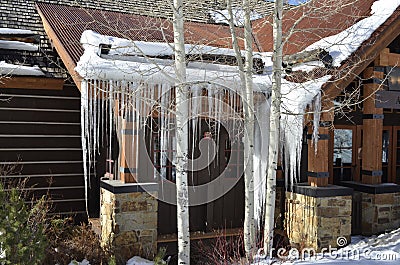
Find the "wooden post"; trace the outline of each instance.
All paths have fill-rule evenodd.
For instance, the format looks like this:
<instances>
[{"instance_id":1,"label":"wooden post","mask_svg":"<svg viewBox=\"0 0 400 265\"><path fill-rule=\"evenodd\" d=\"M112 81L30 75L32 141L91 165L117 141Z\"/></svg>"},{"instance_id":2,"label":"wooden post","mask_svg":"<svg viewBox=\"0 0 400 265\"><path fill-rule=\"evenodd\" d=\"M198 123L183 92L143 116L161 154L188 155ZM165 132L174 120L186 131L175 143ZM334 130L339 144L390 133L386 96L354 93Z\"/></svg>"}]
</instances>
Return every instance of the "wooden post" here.
<instances>
[{"instance_id":1,"label":"wooden post","mask_svg":"<svg viewBox=\"0 0 400 265\"><path fill-rule=\"evenodd\" d=\"M308 173L307 171L309 185L317 187L323 187L328 186L329 172L329 130L334 118L333 103L329 99L329 103L324 103L323 113L321 114L319 130L318 131L319 137L318 141L317 148L312 140L312 128L309 128L308 135L307 134L308 142Z\"/></svg>"},{"instance_id":2,"label":"wooden post","mask_svg":"<svg viewBox=\"0 0 400 265\"><path fill-rule=\"evenodd\" d=\"M138 158L138 135L136 123L138 121L128 121L125 119L123 119L122 122L121 143L119 173L120 173L121 181L124 183L132 183L137 182L137 176L138 164L137 166ZM133 115L133 119L136 117Z\"/></svg>"},{"instance_id":3,"label":"wooden post","mask_svg":"<svg viewBox=\"0 0 400 265\"><path fill-rule=\"evenodd\" d=\"M377 184L381 183L382 171L382 146L383 114L383 108L375 108L375 92L380 89L383 76L383 72L374 71L374 67L369 67L364 72L363 76L366 80L363 86L364 101L363 106L363 131L362 154L362 168L361 175L362 175L361 182L367 184Z\"/></svg>"}]
</instances>

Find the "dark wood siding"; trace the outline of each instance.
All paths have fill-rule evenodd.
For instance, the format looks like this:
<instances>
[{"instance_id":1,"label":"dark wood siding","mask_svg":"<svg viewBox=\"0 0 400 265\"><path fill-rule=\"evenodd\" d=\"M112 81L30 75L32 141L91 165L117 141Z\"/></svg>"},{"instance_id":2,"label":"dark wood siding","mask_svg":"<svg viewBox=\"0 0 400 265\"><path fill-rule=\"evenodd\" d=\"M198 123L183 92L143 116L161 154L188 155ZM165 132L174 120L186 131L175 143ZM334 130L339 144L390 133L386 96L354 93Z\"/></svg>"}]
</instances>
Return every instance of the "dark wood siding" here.
<instances>
[{"instance_id":1,"label":"dark wood siding","mask_svg":"<svg viewBox=\"0 0 400 265\"><path fill-rule=\"evenodd\" d=\"M30 190L35 197L50 193L53 211L59 213L85 214L85 198L81 143L80 136L80 94L77 88L71 85L65 85L63 91L48 90L2 89L0 95L0 165L6 168L14 165L14 169L10 172L1 176L2 180L11 180L28 179L25 188Z\"/></svg>"},{"instance_id":2,"label":"dark wood siding","mask_svg":"<svg viewBox=\"0 0 400 265\"><path fill-rule=\"evenodd\" d=\"M189 173L188 178L189 186L203 185L219 177L224 179L223 185L228 185L232 184L232 188L222 196L217 199L201 205L193 206L189 206L189 225L190 232L209 232L222 229L239 228L243 227L244 215L244 181L241 173L243 170L243 143L232 144L229 140L229 136L226 130L222 126L218 136L213 140L218 140L218 150L215 158L207 167L200 170ZM158 235L177 234L177 229L176 206L164 202L160 200L158 203ZM201 153L199 147L199 142L207 132L212 132L214 127L212 122L208 121L202 120L195 136L190 129L189 141L189 145L191 158L198 158ZM232 160L231 169L240 173L237 177L241 179L224 176L223 173L228 164L228 160ZM152 142L146 144L150 155L154 160L153 147ZM153 167L149 165L147 174L153 177ZM146 139L150 139L150 134L147 129ZM153 130L157 131L155 124Z\"/></svg>"}]
</instances>

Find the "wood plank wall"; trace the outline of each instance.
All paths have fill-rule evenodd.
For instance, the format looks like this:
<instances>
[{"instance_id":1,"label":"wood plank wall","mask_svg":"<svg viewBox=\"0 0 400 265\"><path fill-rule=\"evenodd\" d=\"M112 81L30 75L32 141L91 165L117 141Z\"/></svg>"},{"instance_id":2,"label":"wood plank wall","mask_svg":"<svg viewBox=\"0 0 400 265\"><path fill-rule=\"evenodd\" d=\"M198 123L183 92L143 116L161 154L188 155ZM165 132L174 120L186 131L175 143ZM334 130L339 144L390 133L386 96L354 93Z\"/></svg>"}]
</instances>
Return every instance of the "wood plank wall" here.
<instances>
[{"instance_id":1,"label":"wood plank wall","mask_svg":"<svg viewBox=\"0 0 400 265\"><path fill-rule=\"evenodd\" d=\"M14 170L0 176L1 180L20 180L28 178L26 188L30 190L34 196L40 196L49 192L51 199L53 212L78 215L85 213L84 185L82 155L80 133L80 95L78 89L71 85L65 85L63 90L13 89L0 89L0 166L6 168L15 165Z\"/></svg>"}]
</instances>

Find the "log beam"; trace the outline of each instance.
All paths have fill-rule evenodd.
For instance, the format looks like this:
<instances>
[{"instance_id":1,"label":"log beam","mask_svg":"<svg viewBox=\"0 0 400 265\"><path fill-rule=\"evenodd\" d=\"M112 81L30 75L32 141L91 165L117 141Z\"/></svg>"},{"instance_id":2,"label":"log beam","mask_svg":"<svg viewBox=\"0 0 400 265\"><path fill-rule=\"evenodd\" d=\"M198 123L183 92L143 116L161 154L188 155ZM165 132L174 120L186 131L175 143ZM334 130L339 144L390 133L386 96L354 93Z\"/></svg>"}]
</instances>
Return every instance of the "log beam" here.
<instances>
[{"instance_id":1,"label":"log beam","mask_svg":"<svg viewBox=\"0 0 400 265\"><path fill-rule=\"evenodd\" d=\"M363 85L363 93L364 97L363 110L363 131L362 154L362 169L361 176L362 174L361 182L367 184L380 184L382 176L382 141L383 119L383 108L375 108L375 98L376 100L375 92L382 88L381 84L371 82L373 83L367 83ZM374 71L371 66L364 71L363 76L366 79L376 78L383 79L383 73ZM380 61L387 61L387 57L383 52Z\"/></svg>"},{"instance_id":2,"label":"log beam","mask_svg":"<svg viewBox=\"0 0 400 265\"><path fill-rule=\"evenodd\" d=\"M119 168L119 172L120 178L123 183L133 183L137 182L138 160L138 133L136 129L136 121L131 122L124 119L122 121L122 126L120 148Z\"/></svg>"},{"instance_id":3,"label":"log beam","mask_svg":"<svg viewBox=\"0 0 400 265\"><path fill-rule=\"evenodd\" d=\"M318 131L319 135L319 139L316 147L313 139L308 139L308 173L307 171L309 185L317 187L323 187L328 186L329 178L329 144L330 138L328 137L330 128L327 126L320 126ZM323 111L321 115L321 123L331 124L333 122L334 116L333 104L332 101L327 101L324 105ZM312 135L312 129L310 128L308 133Z\"/></svg>"}]
</instances>

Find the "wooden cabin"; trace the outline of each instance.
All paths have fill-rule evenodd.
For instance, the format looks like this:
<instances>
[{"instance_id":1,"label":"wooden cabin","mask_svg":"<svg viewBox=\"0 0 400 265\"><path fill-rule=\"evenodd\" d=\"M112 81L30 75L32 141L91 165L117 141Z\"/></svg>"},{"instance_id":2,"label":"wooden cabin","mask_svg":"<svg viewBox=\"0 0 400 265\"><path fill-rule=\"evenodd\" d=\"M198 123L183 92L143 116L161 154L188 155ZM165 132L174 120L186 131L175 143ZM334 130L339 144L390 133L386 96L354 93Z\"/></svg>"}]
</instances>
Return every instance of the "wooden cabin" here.
<instances>
[{"instance_id":1,"label":"wooden cabin","mask_svg":"<svg viewBox=\"0 0 400 265\"><path fill-rule=\"evenodd\" d=\"M322 111L318 126L318 145L312 140L313 114L304 115L302 151L300 170L297 183L288 183L284 176L288 166L283 161L278 169L277 224L288 232L292 244L305 242L316 249L337 245L337 238L346 237L349 241L352 234L375 234L400 226L400 177L400 95L398 66L400 57L400 8L394 11L355 49L338 65L327 65L324 57L318 57L319 66L311 71L296 70L305 60L295 61L306 48L322 39L342 32L371 15L373 0L369 0L339 7L331 14L325 14L323 1L313 1L320 13L303 19L299 27L306 30L292 34L284 47L286 80L299 85L328 75L332 78L322 85ZM152 111L148 123L152 130L135 131L133 114L114 116L125 120L121 128L109 127L111 119L104 119L105 125L111 129L96 135L105 142L97 154L89 159L97 162L96 170L92 169L91 188L87 190L89 199L89 213L96 217L99 210L103 241L116 242L133 231L142 248L128 241L123 241L124 255L154 253L158 244L176 241L176 207L156 198L162 192L156 183L134 183L143 176L147 181L153 177L155 170L165 172L165 179L173 184L174 172L173 163L156 164L163 150L157 113ZM97 31L100 37L111 36L150 44L173 40L171 21L153 16L141 16L141 5L128 10L96 5L84 7L54 4L50 1L40 1L35 8L45 31L44 41L50 41L56 56L65 65L66 75L73 81L62 87L73 87L75 98L83 88L108 90L111 86L99 80L79 75L76 68L84 51L80 39L85 30ZM215 236L215 229L232 229L227 232L234 235L243 223L243 180L240 175L230 191L216 200L191 207L190 217L193 238ZM186 22L186 42L193 45L207 45L217 48L231 48L229 28L221 24L207 24L205 19ZM226 134L220 133L219 162L193 176L193 184L198 185L215 178L226 168L229 161L235 159L232 170L240 171L243 167L243 143L233 146L227 144ZM255 52L264 53L272 50L272 29L269 23L271 18L267 17L253 21ZM79 171L70 172L80 177L79 185L66 183L64 189L79 189L79 193L65 192L65 197L79 196L79 211L83 211L84 201L83 165L85 160L79 152ZM307 5L289 10L284 20L284 29L288 30L293 21L304 16ZM91 107L108 109L120 111L121 104L109 105L106 100L99 95ZM68 115L59 115L50 122L82 124L77 116L66 122ZM110 60L120 60L108 54L110 47L106 45L99 47L99 58ZM198 133L198 137L206 139L213 135L206 120ZM195 62L219 63L215 54L192 58ZM147 221L138 226L128 225L125 219L143 215ZM81 106L67 104L65 111L79 114ZM74 142L67 140L68 158L75 147L81 138ZM232 58L223 57L223 66L235 64ZM255 75L266 71L267 66L261 64ZM144 136L145 141L132 147L139 136ZM54 157L54 161L73 161L67 159ZM39 162L47 165L43 170L54 172L45 162ZM15 143L19 134L15 134L10 142ZM4 130L2 125L1 134L6 135L12 133ZM173 58L166 56L154 59L167 60ZM14 154L20 152L13 144ZM32 89L22 93L37 93ZM19 128L27 131L28 124ZM14 120L14 115L3 121ZM168 148L166 152L173 153L173 148ZM50 144L49 140L38 145ZM15 110L8 109L5 115ZM1 158L7 160L9 155ZM46 174L41 172L38 177Z\"/></svg>"}]
</instances>

